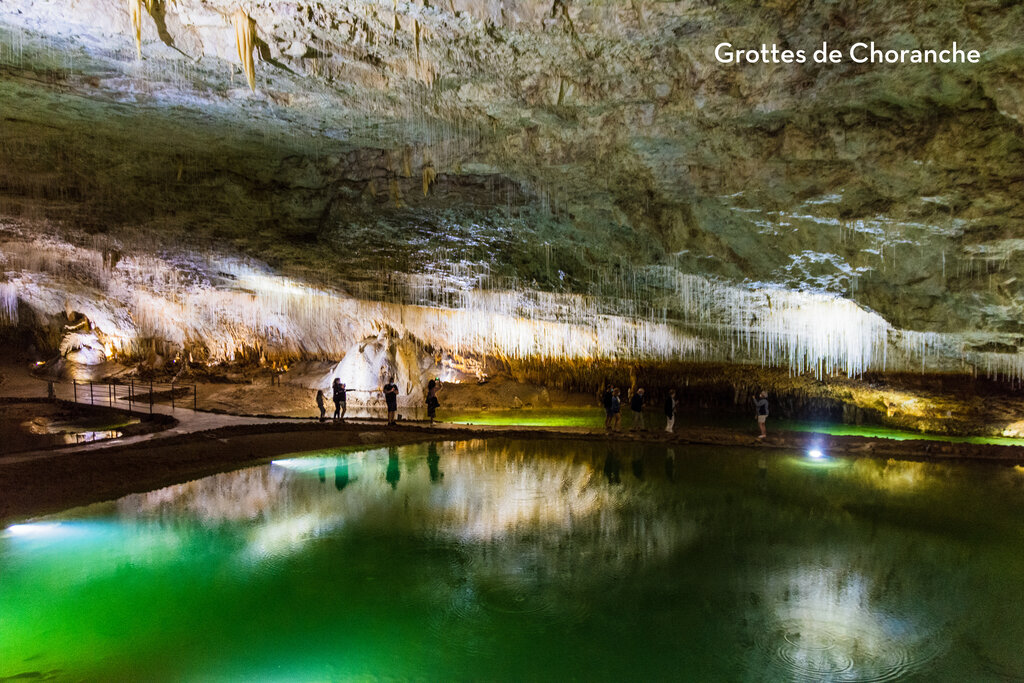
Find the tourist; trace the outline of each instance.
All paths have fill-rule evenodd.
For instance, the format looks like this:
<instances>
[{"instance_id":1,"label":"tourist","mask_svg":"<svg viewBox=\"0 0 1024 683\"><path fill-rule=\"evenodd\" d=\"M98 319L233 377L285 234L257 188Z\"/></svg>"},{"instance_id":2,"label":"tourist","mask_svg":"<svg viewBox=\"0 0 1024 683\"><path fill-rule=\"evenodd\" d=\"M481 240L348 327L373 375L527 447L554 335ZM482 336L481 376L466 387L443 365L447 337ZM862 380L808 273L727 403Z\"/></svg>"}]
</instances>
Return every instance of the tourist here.
<instances>
[{"instance_id":1,"label":"tourist","mask_svg":"<svg viewBox=\"0 0 1024 683\"><path fill-rule=\"evenodd\" d=\"M316 396L316 403L319 409L320 414L319 418L319 422L323 423L325 420L326 411L325 398L324 393L322 389L318 389Z\"/></svg>"},{"instance_id":2,"label":"tourist","mask_svg":"<svg viewBox=\"0 0 1024 683\"><path fill-rule=\"evenodd\" d=\"M768 394L766 390L761 392L755 404L756 410L756 417L760 430L760 435L757 437L759 441L766 439L766 422L769 412L769 406L767 398Z\"/></svg>"},{"instance_id":3,"label":"tourist","mask_svg":"<svg viewBox=\"0 0 1024 683\"><path fill-rule=\"evenodd\" d=\"M605 426L606 429L611 429L613 418L613 414L611 409L612 405L612 399L614 387L611 385L607 385L601 395L600 399L606 413Z\"/></svg>"},{"instance_id":4,"label":"tourist","mask_svg":"<svg viewBox=\"0 0 1024 683\"><path fill-rule=\"evenodd\" d=\"M333 400L335 407L333 418L336 421L343 420L347 409L347 396L346 385L340 381L340 378L335 378L332 385L333 395Z\"/></svg>"},{"instance_id":5,"label":"tourist","mask_svg":"<svg viewBox=\"0 0 1024 683\"><path fill-rule=\"evenodd\" d=\"M664 410L667 421L665 431L671 434L674 430L674 425L676 413L678 406L678 402L675 389L671 389L665 399Z\"/></svg>"},{"instance_id":6,"label":"tourist","mask_svg":"<svg viewBox=\"0 0 1024 683\"><path fill-rule=\"evenodd\" d=\"M387 424L392 425L397 424L396 413L397 415L397 404L398 388L394 381L394 377L390 377L388 383L384 385L383 392L387 408Z\"/></svg>"},{"instance_id":7,"label":"tourist","mask_svg":"<svg viewBox=\"0 0 1024 683\"><path fill-rule=\"evenodd\" d=\"M427 413L430 424L433 425L436 417L436 409L440 405L437 397L437 393L440 388L440 382L439 377L429 380L426 399Z\"/></svg>"},{"instance_id":8,"label":"tourist","mask_svg":"<svg viewBox=\"0 0 1024 683\"><path fill-rule=\"evenodd\" d=\"M618 388L613 388L611 402L612 426L611 424L612 431L618 431L619 429L621 418L621 405L620 392Z\"/></svg>"},{"instance_id":9,"label":"tourist","mask_svg":"<svg viewBox=\"0 0 1024 683\"><path fill-rule=\"evenodd\" d=\"M633 395L630 402L630 406L632 413L632 422L631 431L639 430L646 431L643 409L644 407L644 389L639 387Z\"/></svg>"}]
</instances>

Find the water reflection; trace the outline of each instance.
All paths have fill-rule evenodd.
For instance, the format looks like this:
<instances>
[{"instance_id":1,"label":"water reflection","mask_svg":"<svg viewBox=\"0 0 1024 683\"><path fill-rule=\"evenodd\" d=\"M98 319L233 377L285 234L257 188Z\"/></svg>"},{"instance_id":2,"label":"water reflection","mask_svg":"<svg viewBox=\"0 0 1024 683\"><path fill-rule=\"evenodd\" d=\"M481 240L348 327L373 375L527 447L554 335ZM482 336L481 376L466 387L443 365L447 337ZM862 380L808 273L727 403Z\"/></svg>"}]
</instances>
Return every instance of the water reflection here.
<instances>
[{"instance_id":1,"label":"water reflection","mask_svg":"<svg viewBox=\"0 0 1024 683\"><path fill-rule=\"evenodd\" d=\"M348 484L350 480L348 461L347 456L343 455L338 457L338 463L335 468L335 487L337 491L342 491Z\"/></svg>"},{"instance_id":2,"label":"water reflection","mask_svg":"<svg viewBox=\"0 0 1024 683\"><path fill-rule=\"evenodd\" d=\"M444 474L439 470L440 460L436 443L430 443L428 447L427 461L430 481L433 483L439 483Z\"/></svg>"},{"instance_id":3,"label":"water reflection","mask_svg":"<svg viewBox=\"0 0 1024 683\"><path fill-rule=\"evenodd\" d=\"M398 450L396 446L389 449L388 458L388 463L385 476L386 481L390 484L392 491L396 489L401 476L400 471L398 457Z\"/></svg>"},{"instance_id":4,"label":"water reflection","mask_svg":"<svg viewBox=\"0 0 1024 683\"><path fill-rule=\"evenodd\" d=\"M649 679L880 680L909 676L985 679L1022 671L1020 619L1024 503L1020 471L861 459L810 463L804 455L675 447L491 441L315 453L134 496L0 534L0 624L0 677L64 667L81 678L118 679L115 662L151 667L155 678L281 678L326 680L374 676L385 670L396 677ZM168 637L184 645L192 670L174 669L165 654ZM253 594L260 595L258 611L247 606Z\"/></svg>"}]
</instances>

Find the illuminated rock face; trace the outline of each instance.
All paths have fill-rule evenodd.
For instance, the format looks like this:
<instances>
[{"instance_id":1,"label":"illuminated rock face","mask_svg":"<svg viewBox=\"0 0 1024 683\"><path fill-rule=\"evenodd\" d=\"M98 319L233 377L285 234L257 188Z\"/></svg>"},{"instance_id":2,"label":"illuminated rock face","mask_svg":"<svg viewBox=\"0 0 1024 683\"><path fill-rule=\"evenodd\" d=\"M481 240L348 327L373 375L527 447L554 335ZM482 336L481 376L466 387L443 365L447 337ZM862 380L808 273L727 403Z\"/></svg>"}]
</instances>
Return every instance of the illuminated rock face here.
<instances>
[{"instance_id":1,"label":"illuminated rock face","mask_svg":"<svg viewBox=\"0 0 1024 683\"><path fill-rule=\"evenodd\" d=\"M86 316L109 351L132 351L139 340L156 339L224 360L247 348L338 359L357 341L387 329L440 349L501 357L726 360L780 363L800 371L855 374L865 369L953 369L964 360L984 370L1020 375L1021 205L1024 101L1017 30L1024 10L1016 6L976 7L965 23L962 3L863 3L855 7L677 3L445 2L435 4L354 2L335 7L263 1L245 5L246 23L227 0L138 3L84 0L68 6L36 0L13 0L0 6L0 215L24 240L53 232L85 270L53 272L52 263L5 247L0 320L16 322L20 303L46 318L67 309ZM983 64L966 66L722 65L713 62L714 45L751 37L807 49L865 39L924 47L944 46L950 37L985 54ZM219 267L250 258L263 279L255 290Z\"/></svg>"}]
</instances>

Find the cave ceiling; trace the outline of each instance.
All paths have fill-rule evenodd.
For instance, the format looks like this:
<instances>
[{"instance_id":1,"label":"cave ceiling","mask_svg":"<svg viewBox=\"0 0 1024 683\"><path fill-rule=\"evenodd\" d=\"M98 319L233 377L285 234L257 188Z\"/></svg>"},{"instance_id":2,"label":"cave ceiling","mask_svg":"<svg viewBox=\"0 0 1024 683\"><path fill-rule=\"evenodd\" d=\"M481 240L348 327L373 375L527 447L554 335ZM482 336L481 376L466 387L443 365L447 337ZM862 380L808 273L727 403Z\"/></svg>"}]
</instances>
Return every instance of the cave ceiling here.
<instances>
[{"instance_id":1,"label":"cave ceiling","mask_svg":"<svg viewBox=\"0 0 1024 683\"><path fill-rule=\"evenodd\" d=\"M1024 5L998 1L827 2L483 0L305 2L194 0L142 1L138 44L132 26L132 2L7 0L0 5L0 220L22 231L53 231L78 244L115 243L127 251L201 247L259 260L279 273L316 285L373 294L384 273L427 273L442 279L486 271L489 278L542 292L644 298L654 272L669 271L751 291L809 292L848 299L900 330L958 335L968 344L1016 353L1024 283L1024 42ZM721 65L712 58L715 44L846 45L864 39L900 47L944 46L955 40L983 51L978 65ZM232 20L240 8L251 22L255 89L249 87Z\"/></svg>"}]
</instances>

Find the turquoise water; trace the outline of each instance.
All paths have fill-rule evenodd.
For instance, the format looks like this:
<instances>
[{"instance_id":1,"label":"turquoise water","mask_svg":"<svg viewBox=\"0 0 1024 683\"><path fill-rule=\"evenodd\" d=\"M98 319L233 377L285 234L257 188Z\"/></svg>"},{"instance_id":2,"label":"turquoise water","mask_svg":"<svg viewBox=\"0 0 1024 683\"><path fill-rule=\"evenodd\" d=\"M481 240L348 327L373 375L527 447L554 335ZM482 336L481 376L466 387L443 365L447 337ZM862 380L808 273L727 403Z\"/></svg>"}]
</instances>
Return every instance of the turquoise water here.
<instances>
[{"instance_id":1,"label":"turquoise water","mask_svg":"<svg viewBox=\"0 0 1024 683\"><path fill-rule=\"evenodd\" d=\"M72 511L0 531L0 676L65 680L676 680L1003 680L1024 675L1024 622L1018 613L1024 601L1024 469L805 457L736 449L528 442L492 440L311 454Z\"/></svg>"}]
</instances>

